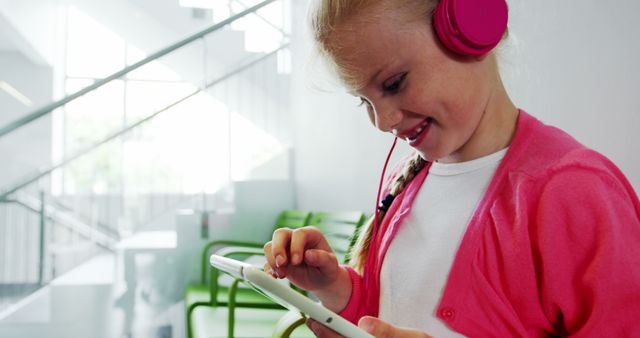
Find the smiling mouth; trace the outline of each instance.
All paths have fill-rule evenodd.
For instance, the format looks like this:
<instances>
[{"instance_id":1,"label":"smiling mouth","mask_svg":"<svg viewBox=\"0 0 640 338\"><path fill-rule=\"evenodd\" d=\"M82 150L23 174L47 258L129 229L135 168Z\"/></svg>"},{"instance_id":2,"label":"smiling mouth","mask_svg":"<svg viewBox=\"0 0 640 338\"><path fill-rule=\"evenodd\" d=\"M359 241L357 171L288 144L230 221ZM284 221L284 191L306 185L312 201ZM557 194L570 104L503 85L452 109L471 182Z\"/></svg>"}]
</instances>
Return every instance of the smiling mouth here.
<instances>
[{"instance_id":1,"label":"smiling mouth","mask_svg":"<svg viewBox=\"0 0 640 338\"><path fill-rule=\"evenodd\" d=\"M421 135L430 125L432 123L433 119L429 117L429 118L426 119L421 123L413 130L406 136L406 140L410 143L414 143Z\"/></svg>"}]
</instances>

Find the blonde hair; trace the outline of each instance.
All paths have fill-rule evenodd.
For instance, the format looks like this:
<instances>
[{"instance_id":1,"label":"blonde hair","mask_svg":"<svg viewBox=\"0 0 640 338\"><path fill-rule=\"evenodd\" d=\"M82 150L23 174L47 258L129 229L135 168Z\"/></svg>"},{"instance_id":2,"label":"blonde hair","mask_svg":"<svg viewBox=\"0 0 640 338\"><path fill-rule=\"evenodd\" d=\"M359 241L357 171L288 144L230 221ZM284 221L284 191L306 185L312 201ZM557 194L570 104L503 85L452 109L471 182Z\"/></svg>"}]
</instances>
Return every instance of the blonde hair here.
<instances>
[{"instance_id":1,"label":"blonde hair","mask_svg":"<svg viewBox=\"0 0 640 338\"><path fill-rule=\"evenodd\" d=\"M344 24L356 18L361 22L369 22L374 23L379 20L389 20L389 13L393 13L405 23L422 22L429 23L440 0L317 0L315 7L312 7L311 22L314 39L317 45L317 49L332 62L331 66L346 84L353 88L362 88L362 79L358 79L353 66L349 60L335 58L343 47L339 38L334 38L334 34L340 31L346 31L359 28ZM502 38L503 42L509 35L509 29L507 28ZM398 25L397 30L403 30L405 25Z\"/></svg>"},{"instance_id":2,"label":"blonde hair","mask_svg":"<svg viewBox=\"0 0 640 338\"><path fill-rule=\"evenodd\" d=\"M369 250L373 232L375 214L362 227L351 253L349 263L355 270L362 274ZM404 167L398 171L391 184L389 194L395 197L411 182L418 172L423 169L427 162L416 152L409 160L404 163ZM378 226L380 227L385 216L386 212L381 209L378 214Z\"/></svg>"},{"instance_id":3,"label":"blonde hair","mask_svg":"<svg viewBox=\"0 0 640 338\"><path fill-rule=\"evenodd\" d=\"M357 18L359 22L375 22L380 19L389 19L388 13L396 13L402 18L403 22L415 22L430 19L439 1L435 0L319 0L313 9L311 21L314 37L319 51L331 61L333 69L340 75L342 81L354 88L360 88L362 79L357 78L353 65L348 60L335 58L342 51L341 39L335 38L335 33L359 28L345 23Z\"/></svg>"}]
</instances>

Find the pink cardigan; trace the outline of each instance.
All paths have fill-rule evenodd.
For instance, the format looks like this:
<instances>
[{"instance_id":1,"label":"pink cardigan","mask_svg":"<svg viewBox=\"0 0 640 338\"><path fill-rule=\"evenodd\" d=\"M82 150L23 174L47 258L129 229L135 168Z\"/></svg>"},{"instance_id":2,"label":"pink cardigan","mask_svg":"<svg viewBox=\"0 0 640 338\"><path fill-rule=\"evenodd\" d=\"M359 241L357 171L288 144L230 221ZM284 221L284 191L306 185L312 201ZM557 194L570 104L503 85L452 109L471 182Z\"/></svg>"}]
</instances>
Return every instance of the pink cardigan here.
<instances>
[{"instance_id":1,"label":"pink cardigan","mask_svg":"<svg viewBox=\"0 0 640 338\"><path fill-rule=\"evenodd\" d=\"M508 151L470 221L454 260L436 315L454 330L470 337L537 337L560 336L593 337L640 337L640 203L635 192L618 168L603 156L585 147L559 129L546 125L520 110L516 133ZM377 316L380 296L379 276L385 253L406 216L410 213L413 200L429 172L426 166L394 201L381 225L379 233L373 244L363 278L349 267L353 288L351 299L340 315L355 323L364 315Z\"/></svg>"}]
</instances>

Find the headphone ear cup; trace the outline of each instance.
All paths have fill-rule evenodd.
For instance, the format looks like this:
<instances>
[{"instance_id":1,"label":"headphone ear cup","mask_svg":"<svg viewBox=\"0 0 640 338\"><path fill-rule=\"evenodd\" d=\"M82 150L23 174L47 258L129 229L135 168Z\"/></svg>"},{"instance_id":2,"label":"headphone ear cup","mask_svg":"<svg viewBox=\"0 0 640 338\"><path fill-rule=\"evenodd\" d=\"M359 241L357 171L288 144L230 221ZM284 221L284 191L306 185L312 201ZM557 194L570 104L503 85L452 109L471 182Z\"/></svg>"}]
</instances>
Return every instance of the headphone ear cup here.
<instances>
[{"instance_id":1,"label":"headphone ear cup","mask_svg":"<svg viewBox=\"0 0 640 338\"><path fill-rule=\"evenodd\" d=\"M499 43L507 28L508 16L508 8L505 0L441 0L436 9L433 16L433 22L435 30L442 44L451 51L457 54L465 56L479 56L488 53Z\"/></svg>"}]
</instances>

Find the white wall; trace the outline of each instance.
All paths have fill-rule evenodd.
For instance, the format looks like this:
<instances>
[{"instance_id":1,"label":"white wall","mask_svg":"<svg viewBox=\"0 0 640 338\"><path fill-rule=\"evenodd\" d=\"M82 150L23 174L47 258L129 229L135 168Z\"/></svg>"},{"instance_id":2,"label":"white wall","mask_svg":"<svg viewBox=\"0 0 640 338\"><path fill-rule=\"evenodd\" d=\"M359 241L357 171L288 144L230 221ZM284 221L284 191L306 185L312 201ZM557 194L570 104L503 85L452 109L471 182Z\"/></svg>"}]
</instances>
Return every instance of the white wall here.
<instances>
[{"instance_id":1,"label":"white wall","mask_svg":"<svg viewBox=\"0 0 640 338\"><path fill-rule=\"evenodd\" d=\"M634 24L635 15L640 11L640 3L632 0L617 0L614 7L608 2L590 0L538 1L511 0L510 5L510 30L512 38L500 51L504 78L509 91L517 105L545 122L566 130L583 143L603 153L614 161L628 177L636 191L640 191L640 139L636 130L640 125L640 104L634 79L640 78L640 71L636 59L640 52L639 27ZM323 82L331 76L318 70L317 62L310 61L312 47L308 33L307 12L307 1L295 1L294 6L294 26L292 104L295 124L296 174L298 189L298 207L310 209L356 209L372 212L381 168L391 141L390 135L383 135L370 126L363 109L356 107L358 101L336 88L331 92L325 92L312 88L313 83ZM395 152L395 158L407 153L408 149L405 144ZM314 71L307 70L310 64Z\"/></svg>"},{"instance_id":2,"label":"white wall","mask_svg":"<svg viewBox=\"0 0 640 338\"><path fill-rule=\"evenodd\" d=\"M4 92L0 90L0 125L3 126L30 111L51 101L53 90L52 71L50 67L36 64L19 52L0 51L0 81L5 81L19 91L33 102L33 106L26 106ZM51 149L50 145L51 131L51 121L50 117L45 117L20 130L0 138L0 153L3 163L0 167L0 187L3 187L30 172L41 167L51 165Z\"/></svg>"}]
</instances>

